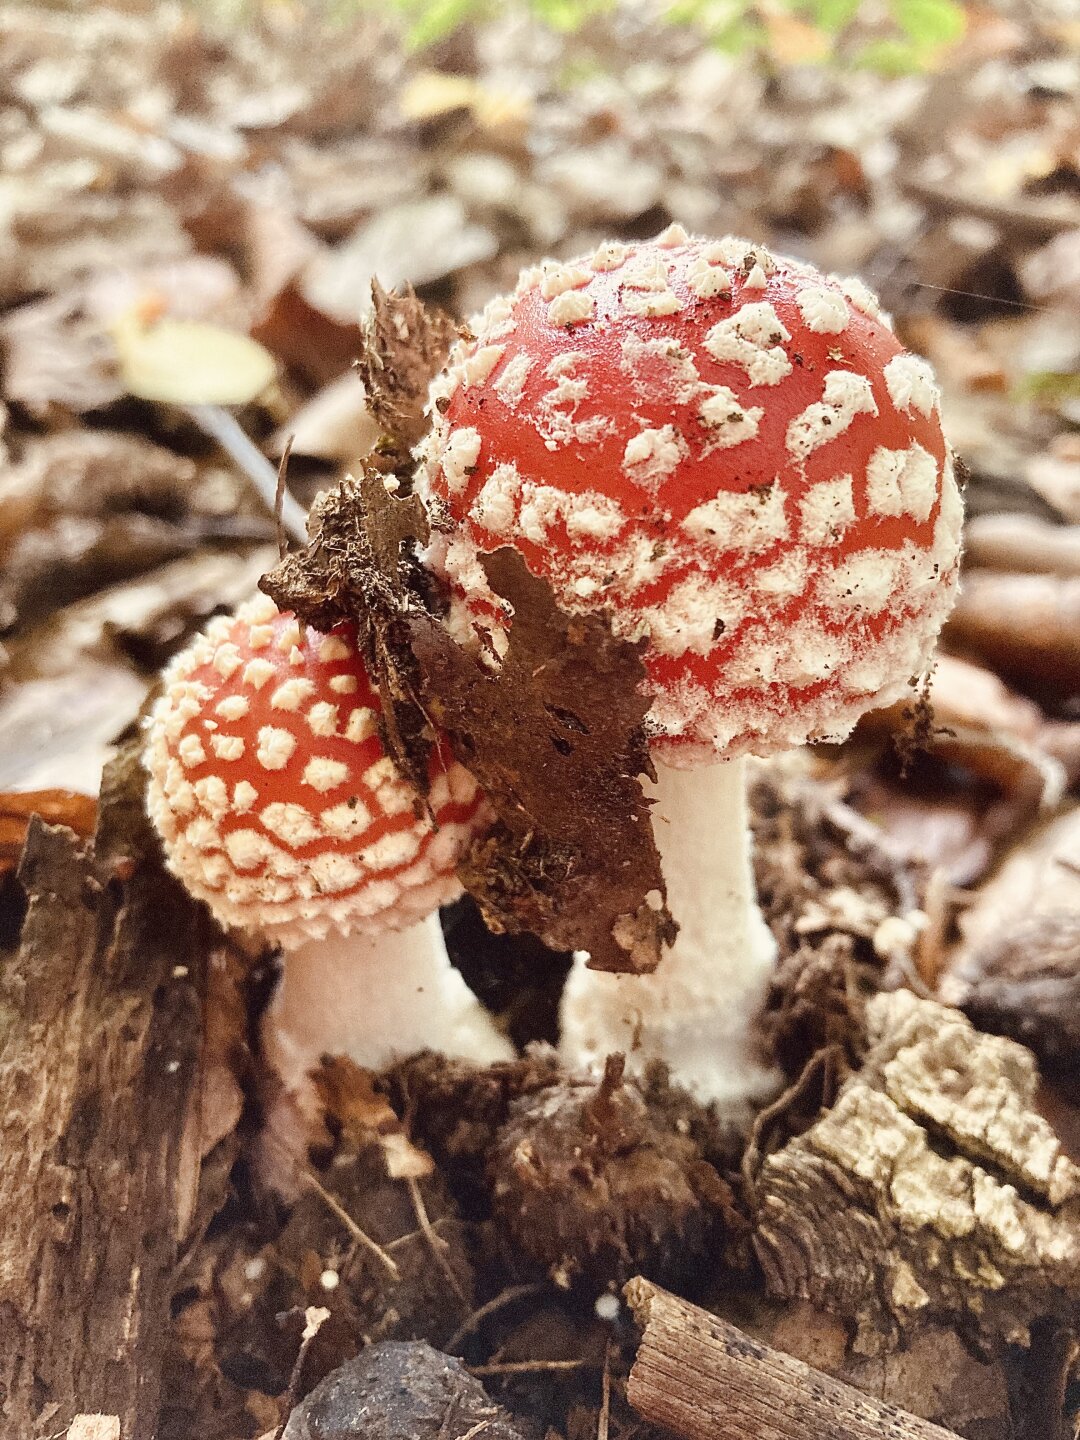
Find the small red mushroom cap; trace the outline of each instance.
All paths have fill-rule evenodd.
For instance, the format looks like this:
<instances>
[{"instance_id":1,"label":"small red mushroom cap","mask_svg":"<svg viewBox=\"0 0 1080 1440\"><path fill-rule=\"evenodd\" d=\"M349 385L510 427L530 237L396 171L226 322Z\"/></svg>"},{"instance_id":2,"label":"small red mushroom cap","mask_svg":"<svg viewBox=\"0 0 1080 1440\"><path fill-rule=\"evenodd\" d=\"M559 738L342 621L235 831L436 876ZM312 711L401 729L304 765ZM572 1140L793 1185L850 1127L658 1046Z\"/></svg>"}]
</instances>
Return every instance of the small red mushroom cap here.
<instances>
[{"instance_id":1,"label":"small red mushroom cap","mask_svg":"<svg viewBox=\"0 0 1080 1440\"><path fill-rule=\"evenodd\" d=\"M430 801L438 827L414 814L414 794L382 747L376 723L380 705L347 626L320 635L260 595L229 617L217 619L165 671L163 693L152 710L147 733L148 810L165 844L169 866L190 892L206 902L222 925L254 931L292 948L335 927L343 932L403 929L459 892L454 865L484 817L482 798L472 777L441 744L433 753Z\"/></svg>"},{"instance_id":2,"label":"small red mushroom cap","mask_svg":"<svg viewBox=\"0 0 1080 1440\"><path fill-rule=\"evenodd\" d=\"M677 224L650 243L602 245L590 256L526 270L513 295L492 300L431 390L433 426L418 480L420 491L443 500L457 528L433 544L429 559L451 582L451 624L498 634L508 620L486 584L478 556L512 544L570 612L605 608L620 636L644 640L654 742L670 763L772 751L846 733L866 708L895 700L924 668L956 587L962 506L940 422L939 393L927 362L903 350L864 284L829 277L743 241L690 239Z\"/></svg>"}]
</instances>

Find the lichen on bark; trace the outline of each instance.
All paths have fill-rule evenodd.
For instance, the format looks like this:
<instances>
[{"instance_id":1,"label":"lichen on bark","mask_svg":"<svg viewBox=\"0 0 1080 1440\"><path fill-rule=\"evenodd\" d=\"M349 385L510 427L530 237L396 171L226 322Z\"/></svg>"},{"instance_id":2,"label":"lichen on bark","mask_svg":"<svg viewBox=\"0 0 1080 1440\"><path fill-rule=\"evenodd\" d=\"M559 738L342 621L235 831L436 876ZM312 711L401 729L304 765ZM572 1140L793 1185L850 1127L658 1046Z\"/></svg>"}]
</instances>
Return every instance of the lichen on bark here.
<instances>
[{"instance_id":1,"label":"lichen on bark","mask_svg":"<svg viewBox=\"0 0 1080 1440\"><path fill-rule=\"evenodd\" d=\"M961 1013L903 990L876 996L867 1008L871 1045L863 1068L844 1085L835 1104L807 1131L764 1160L755 1178L755 1248L772 1295L810 1301L855 1322L855 1351L873 1355L895 1348L909 1331L930 1320L951 1323L987 1353L1005 1344L1028 1345L1031 1325L1041 1317L1075 1315L1080 1298L1080 1172L1036 1108L1037 1066L1031 1053L1013 1041L978 1033Z\"/></svg>"}]
</instances>

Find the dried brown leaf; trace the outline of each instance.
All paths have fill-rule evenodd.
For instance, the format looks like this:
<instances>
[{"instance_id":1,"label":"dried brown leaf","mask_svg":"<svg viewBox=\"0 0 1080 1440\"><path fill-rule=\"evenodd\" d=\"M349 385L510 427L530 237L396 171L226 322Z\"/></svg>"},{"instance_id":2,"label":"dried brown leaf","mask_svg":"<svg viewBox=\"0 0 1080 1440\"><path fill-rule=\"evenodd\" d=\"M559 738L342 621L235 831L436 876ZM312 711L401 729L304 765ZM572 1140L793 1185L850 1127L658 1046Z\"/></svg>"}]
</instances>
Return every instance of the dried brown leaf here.
<instances>
[{"instance_id":1,"label":"dried brown leaf","mask_svg":"<svg viewBox=\"0 0 1080 1440\"><path fill-rule=\"evenodd\" d=\"M376 278L371 284L372 310L364 325L364 344L355 364L367 393L369 409L384 435L382 446L388 468L406 473L411 459L411 452L428 428L425 410L429 383L446 359L457 332L452 320L440 311L422 305L410 285L401 293L387 293Z\"/></svg>"},{"instance_id":2,"label":"dried brown leaf","mask_svg":"<svg viewBox=\"0 0 1080 1440\"><path fill-rule=\"evenodd\" d=\"M412 1142L385 1095L375 1089L373 1075L344 1056L335 1056L326 1060L313 1074L313 1083L328 1124L334 1133L339 1133L346 1144L361 1152L373 1139L381 1146L388 1175L393 1179L423 1179L434 1173L432 1158Z\"/></svg>"},{"instance_id":3,"label":"dried brown leaf","mask_svg":"<svg viewBox=\"0 0 1080 1440\"><path fill-rule=\"evenodd\" d=\"M89 838L94 833L98 803L90 796L62 789L49 789L22 793L7 793L0 795L0 875L7 873L17 864L31 817L35 815L50 824L67 826L82 838Z\"/></svg>"},{"instance_id":4,"label":"dried brown leaf","mask_svg":"<svg viewBox=\"0 0 1080 1440\"><path fill-rule=\"evenodd\" d=\"M951 957L941 988L944 997L963 1008L980 1027L1006 1034L1030 1046L1049 1069L1066 1076L1080 1068L1080 810L1073 808L1030 836L1025 844L1018 846L977 895L961 920L962 940Z\"/></svg>"},{"instance_id":5,"label":"dried brown leaf","mask_svg":"<svg viewBox=\"0 0 1080 1440\"><path fill-rule=\"evenodd\" d=\"M996 670L1025 688L1044 691L1060 701L1080 690L1080 578L970 570L945 632L952 646L973 653Z\"/></svg>"},{"instance_id":6,"label":"dried brown leaf","mask_svg":"<svg viewBox=\"0 0 1080 1440\"><path fill-rule=\"evenodd\" d=\"M123 394L113 348L97 323L85 319L78 296L62 295L18 308L0 321L0 350L4 363L3 392L6 399L22 404L32 413L43 417L53 405L80 413L110 404Z\"/></svg>"},{"instance_id":7,"label":"dried brown leaf","mask_svg":"<svg viewBox=\"0 0 1080 1440\"><path fill-rule=\"evenodd\" d=\"M382 701L381 731L388 750L420 795L426 794L431 734L420 698L420 683L410 643L408 618L427 614L407 583L406 549L427 542L427 516L418 497L397 500L389 494L379 473L365 467L358 479L349 478L321 496L308 515L309 545L285 558L259 583L281 608L295 611L318 630L328 630L344 619L356 622L361 649Z\"/></svg>"},{"instance_id":8,"label":"dried brown leaf","mask_svg":"<svg viewBox=\"0 0 1080 1440\"><path fill-rule=\"evenodd\" d=\"M460 872L494 930L530 930L555 947L588 949L597 968L645 971L654 969L675 928L663 902L664 885L639 776L650 771L643 726L648 700L640 690L645 673L636 647L614 638L603 616L570 617L559 610L546 583L531 576L515 553L503 550L484 560L490 583L515 609L508 650L497 671L456 645L411 587L406 550L429 535L419 499L395 500L376 473L367 471L324 495L313 509L309 546L282 561L261 583L278 604L323 630L345 617L358 621L362 649L383 701L384 741L419 793L426 791L431 722L447 733L457 758L474 773L498 817L494 830L475 845Z\"/></svg>"},{"instance_id":9,"label":"dried brown leaf","mask_svg":"<svg viewBox=\"0 0 1080 1440\"><path fill-rule=\"evenodd\" d=\"M642 691L644 670L637 647L614 638L603 616L571 616L559 610L547 584L529 574L521 557L506 548L482 560L491 587L514 608L508 648L496 672L451 642L442 627L430 622L412 626L412 646L424 683L428 714L449 734L456 754L475 775L499 818L494 831L474 846L461 874L493 930L531 930L553 947L589 950L595 968L644 972L654 969L676 929L662 898L666 892L639 775L651 772L643 726L649 701Z\"/></svg>"}]
</instances>

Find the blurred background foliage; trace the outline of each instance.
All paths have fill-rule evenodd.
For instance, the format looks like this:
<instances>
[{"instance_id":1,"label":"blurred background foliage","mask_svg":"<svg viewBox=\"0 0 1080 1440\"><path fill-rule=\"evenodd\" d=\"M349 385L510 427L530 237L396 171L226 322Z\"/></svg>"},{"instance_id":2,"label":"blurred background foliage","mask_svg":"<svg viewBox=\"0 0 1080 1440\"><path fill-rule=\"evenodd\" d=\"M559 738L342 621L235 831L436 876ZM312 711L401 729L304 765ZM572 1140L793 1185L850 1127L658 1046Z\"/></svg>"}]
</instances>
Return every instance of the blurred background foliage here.
<instances>
[{"instance_id":1,"label":"blurred background foliage","mask_svg":"<svg viewBox=\"0 0 1080 1440\"><path fill-rule=\"evenodd\" d=\"M654 5L656 24L692 29L702 42L721 51L785 63L822 63L860 66L889 74L914 72L938 66L965 34L967 15L960 0L671 0ZM416 50L447 38L464 25L486 22L516 9L560 34L580 34L597 18L615 12L618 0L320 0L308 7L322 10L327 18L348 21L364 10L398 20L407 46ZM227 25L249 21L257 0L195 0L199 7ZM304 0L263 0L263 9L294 10Z\"/></svg>"}]
</instances>

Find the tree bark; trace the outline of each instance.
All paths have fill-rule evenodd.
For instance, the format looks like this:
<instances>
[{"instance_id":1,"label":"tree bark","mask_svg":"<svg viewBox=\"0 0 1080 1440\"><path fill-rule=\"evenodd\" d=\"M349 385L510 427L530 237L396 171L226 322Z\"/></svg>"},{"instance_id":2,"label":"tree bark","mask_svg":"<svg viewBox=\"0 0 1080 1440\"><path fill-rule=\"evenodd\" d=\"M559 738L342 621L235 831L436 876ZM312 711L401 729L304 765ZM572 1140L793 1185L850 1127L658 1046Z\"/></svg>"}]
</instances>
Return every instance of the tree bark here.
<instances>
[{"instance_id":1,"label":"tree bark","mask_svg":"<svg viewBox=\"0 0 1080 1440\"><path fill-rule=\"evenodd\" d=\"M629 1379L628 1399L646 1422L665 1427L688 1440L955 1440L954 1433L868 1396L796 1359L756 1341L731 1324L639 1278L630 1281L624 1292L635 1317L645 1330Z\"/></svg>"},{"instance_id":2,"label":"tree bark","mask_svg":"<svg viewBox=\"0 0 1080 1440\"><path fill-rule=\"evenodd\" d=\"M97 836L87 844L68 829L33 820L18 873L29 903L18 952L0 963L0 1216L0 1434L30 1438L62 1433L79 1414L98 1412L119 1418L122 1440L151 1440L157 1421L160 1367L179 1240L192 1211L199 1170L198 1098L205 961L214 935L206 916L163 871L155 838L143 813L142 774L134 744L105 771Z\"/></svg>"}]
</instances>

